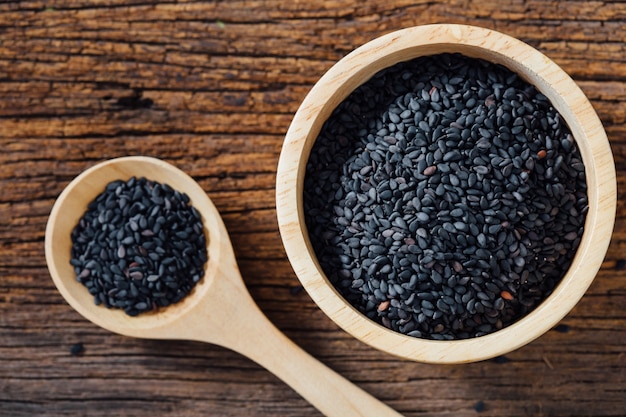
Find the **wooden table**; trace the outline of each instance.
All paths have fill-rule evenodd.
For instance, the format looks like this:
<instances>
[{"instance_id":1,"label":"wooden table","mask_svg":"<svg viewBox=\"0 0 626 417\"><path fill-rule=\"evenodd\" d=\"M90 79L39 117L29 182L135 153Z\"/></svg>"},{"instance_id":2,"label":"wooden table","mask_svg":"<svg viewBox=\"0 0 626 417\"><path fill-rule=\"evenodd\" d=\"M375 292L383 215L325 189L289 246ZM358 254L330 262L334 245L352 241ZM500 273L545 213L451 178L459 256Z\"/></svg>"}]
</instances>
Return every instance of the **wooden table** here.
<instances>
[{"instance_id":1,"label":"wooden table","mask_svg":"<svg viewBox=\"0 0 626 417\"><path fill-rule=\"evenodd\" d=\"M249 360L219 347L190 342L137 340L108 333L82 318L65 303L50 280L43 253L44 228L55 198L74 176L98 161L124 155L150 155L169 161L196 178L223 213L247 287L266 315L300 346L341 374L407 416L622 416L626 414L626 210L623 206L626 169L626 3L573 1L424 1L420 0L354 1L211 1L65 0L51 2L31 1L0 3L0 416L317 416L318 412L278 379ZM604 124L614 152L620 190L617 221L611 245L600 273L581 302L555 329L529 345L496 360L457 366L426 365L395 359L353 339L330 321L301 289L285 255L277 228L274 194L276 167L283 137L298 106L311 87L331 65L355 47L398 28L434 22L468 23L496 29L526 41L561 65L588 95Z\"/></svg>"}]
</instances>

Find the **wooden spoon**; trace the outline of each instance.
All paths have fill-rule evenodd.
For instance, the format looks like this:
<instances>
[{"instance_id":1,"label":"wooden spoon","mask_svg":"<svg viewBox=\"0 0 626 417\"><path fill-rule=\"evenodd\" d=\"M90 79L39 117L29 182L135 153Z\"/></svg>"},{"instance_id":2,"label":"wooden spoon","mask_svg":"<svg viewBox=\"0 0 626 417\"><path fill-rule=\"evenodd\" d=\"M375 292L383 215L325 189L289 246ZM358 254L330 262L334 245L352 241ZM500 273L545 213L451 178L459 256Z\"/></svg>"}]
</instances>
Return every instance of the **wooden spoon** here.
<instances>
[{"instance_id":1,"label":"wooden spoon","mask_svg":"<svg viewBox=\"0 0 626 417\"><path fill-rule=\"evenodd\" d=\"M248 292L240 274L226 228L215 206L200 186L188 175L164 161L147 157L125 157L107 161L88 169L72 181L60 195L51 212L45 233L45 255L53 281L66 301L85 318L110 331L127 336L156 339L184 339L211 343L231 349L253 360L280 378L325 415L341 417L354 416L399 416L399 414L327 367L305 352L284 335L265 317ZM71 245L71 232L86 209L88 203L104 190L105 185L116 179L127 180L133 176L142 177L164 183L188 195L192 203L202 215L206 235L208 239L207 249L209 257L203 279L183 301L154 313L148 313L129 318L123 311L95 305L93 298L82 284L78 282L70 261Z\"/></svg>"}]
</instances>

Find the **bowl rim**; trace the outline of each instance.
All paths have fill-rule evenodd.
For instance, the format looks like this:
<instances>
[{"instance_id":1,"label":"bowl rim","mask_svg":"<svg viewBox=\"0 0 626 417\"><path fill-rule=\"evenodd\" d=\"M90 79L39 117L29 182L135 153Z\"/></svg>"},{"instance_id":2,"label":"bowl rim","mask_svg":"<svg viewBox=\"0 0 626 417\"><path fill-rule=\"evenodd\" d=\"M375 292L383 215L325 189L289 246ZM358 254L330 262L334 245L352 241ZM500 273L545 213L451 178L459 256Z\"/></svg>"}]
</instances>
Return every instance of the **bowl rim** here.
<instances>
[{"instance_id":1,"label":"bowl rim","mask_svg":"<svg viewBox=\"0 0 626 417\"><path fill-rule=\"evenodd\" d=\"M616 214L616 177L613 159L607 136L598 117L586 96L565 71L543 54L524 42L494 30L469 25L447 24L432 24L402 29L379 37L359 47L340 60L326 72L312 88L298 109L287 132L279 158L276 182L276 199L279 230L289 260L298 278L312 299L334 322L351 335L371 346L401 358L427 363L460 363L484 360L507 353L529 343L549 330L568 314L588 289L600 268L610 242ZM443 52L458 52L467 56L485 59L505 66L536 86L541 93L547 96L566 121L581 152L587 179L589 208L581 241L570 268L552 293L531 312L514 323L491 334L470 339L443 341L410 337L389 329L369 319L344 299L325 276L313 252L304 220L302 189L306 164L313 144L323 124L335 108L356 88L381 70L402 61Z\"/></svg>"}]
</instances>

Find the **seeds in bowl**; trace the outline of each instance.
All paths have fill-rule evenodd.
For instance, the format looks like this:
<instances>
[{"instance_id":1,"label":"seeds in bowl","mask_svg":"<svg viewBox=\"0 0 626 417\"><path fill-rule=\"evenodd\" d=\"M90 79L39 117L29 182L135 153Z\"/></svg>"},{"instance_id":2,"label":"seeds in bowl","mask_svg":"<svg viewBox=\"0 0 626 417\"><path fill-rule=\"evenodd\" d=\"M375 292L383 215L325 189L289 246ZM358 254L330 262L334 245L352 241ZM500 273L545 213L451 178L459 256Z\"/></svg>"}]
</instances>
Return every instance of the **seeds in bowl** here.
<instances>
[{"instance_id":1,"label":"seeds in bowl","mask_svg":"<svg viewBox=\"0 0 626 417\"><path fill-rule=\"evenodd\" d=\"M71 263L78 279L93 295L95 304L124 310L127 315L134 316L176 303L183 299L204 276L204 265L207 260L206 241L200 214L191 204L187 195L173 189L168 185L142 178L133 177L127 181L117 180L108 184L103 192L92 201L72 232Z\"/></svg>"},{"instance_id":2,"label":"seeds in bowl","mask_svg":"<svg viewBox=\"0 0 626 417\"><path fill-rule=\"evenodd\" d=\"M505 67L457 54L441 54L399 63L382 71L349 95L326 121L309 155L304 184L304 210L309 237L324 273L345 299L368 317L402 334L429 339L465 339L489 334L511 324L534 309L552 292L571 264L582 235L588 205L584 164L572 135L563 118L542 93Z\"/></svg>"}]
</instances>

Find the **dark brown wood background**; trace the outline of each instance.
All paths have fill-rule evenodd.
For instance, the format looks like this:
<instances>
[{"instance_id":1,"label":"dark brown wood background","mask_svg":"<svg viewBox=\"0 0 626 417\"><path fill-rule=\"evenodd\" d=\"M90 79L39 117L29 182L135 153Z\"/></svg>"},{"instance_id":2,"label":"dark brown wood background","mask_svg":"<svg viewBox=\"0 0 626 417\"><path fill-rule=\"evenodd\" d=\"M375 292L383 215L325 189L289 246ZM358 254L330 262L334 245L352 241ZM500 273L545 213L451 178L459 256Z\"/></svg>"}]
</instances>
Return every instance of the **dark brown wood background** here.
<instances>
[{"instance_id":1,"label":"dark brown wood background","mask_svg":"<svg viewBox=\"0 0 626 417\"><path fill-rule=\"evenodd\" d=\"M420 0L244 1L63 0L2 2L0 13L0 416L318 416L318 412L278 379L245 358L218 347L191 342L136 340L109 333L84 320L63 301L48 275L43 252L44 228L55 198L74 176L93 164L111 157L142 154L166 159L195 177L218 206L230 231L245 282L265 314L300 346L341 374L407 416L626 416L626 195L626 3L620 1L458 0L445 2ZM587 294L556 330L497 361L455 366L428 365L399 360L364 345L337 328L301 289L282 248L275 213L274 188L276 167L283 138L294 112L310 88L332 64L360 44L399 28L435 22L467 23L492 28L520 38L546 54L570 73L591 100L605 126L616 160L619 200L615 232L602 269ZM82 343L85 351L75 356L69 352L73 344Z\"/></svg>"}]
</instances>

